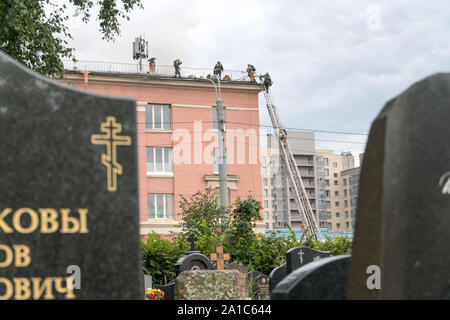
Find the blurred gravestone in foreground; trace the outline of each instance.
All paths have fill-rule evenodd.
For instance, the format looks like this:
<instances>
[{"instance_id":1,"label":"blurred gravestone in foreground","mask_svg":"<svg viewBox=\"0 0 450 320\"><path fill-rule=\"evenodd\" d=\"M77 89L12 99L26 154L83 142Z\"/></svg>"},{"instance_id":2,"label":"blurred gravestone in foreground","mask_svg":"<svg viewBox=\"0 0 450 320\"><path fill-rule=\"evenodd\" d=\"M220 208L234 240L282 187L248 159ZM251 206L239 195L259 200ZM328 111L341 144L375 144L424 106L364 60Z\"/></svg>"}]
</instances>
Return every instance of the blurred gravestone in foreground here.
<instances>
[{"instance_id":1,"label":"blurred gravestone in foreground","mask_svg":"<svg viewBox=\"0 0 450 320\"><path fill-rule=\"evenodd\" d=\"M436 74L413 85L403 93L387 103L372 125L361 172L355 235L350 268L348 288L348 299L450 299L450 256L449 252L450 236L450 132L449 128L450 116L450 74ZM376 288L376 267L380 271L378 276L381 287Z\"/></svg>"},{"instance_id":2,"label":"blurred gravestone in foreground","mask_svg":"<svg viewBox=\"0 0 450 320\"><path fill-rule=\"evenodd\" d=\"M142 299L143 278L141 273L139 227L136 141L136 112L135 101L88 94L53 81L32 72L0 52L0 173L0 299ZM67 280L72 275L76 285L71 289ZM22 259L17 259L19 251Z\"/></svg>"}]
</instances>

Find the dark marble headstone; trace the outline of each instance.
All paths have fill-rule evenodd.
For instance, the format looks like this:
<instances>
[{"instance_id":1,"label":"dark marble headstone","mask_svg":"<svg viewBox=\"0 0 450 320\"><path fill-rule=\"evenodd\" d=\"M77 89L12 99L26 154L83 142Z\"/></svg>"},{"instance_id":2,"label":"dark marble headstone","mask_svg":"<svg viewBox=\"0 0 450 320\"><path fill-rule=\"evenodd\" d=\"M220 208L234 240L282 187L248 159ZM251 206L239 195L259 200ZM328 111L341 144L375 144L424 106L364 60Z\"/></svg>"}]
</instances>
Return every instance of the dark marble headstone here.
<instances>
[{"instance_id":1,"label":"dark marble headstone","mask_svg":"<svg viewBox=\"0 0 450 320\"><path fill-rule=\"evenodd\" d=\"M287 251L286 256L287 274L289 274L295 270L306 264L320 259L326 257L330 257L330 252L321 251L317 250L307 247L295 247Z\"/></svg>"},{"instance_id":2,"label":"dark marble headstone","mask_svg":"<svg viewBox=\"0 0 450 320\"><path fill-rule=\"evenodd\" d=\"M348 268L350 259L350 255L344 255L325 258L309 263L287 275L274 289L271 294L271 299L276 300L342 300L346 299L346 295L348 275Z\"/></svg>"},{"instance_id":3,"label":"dark marble headstone","mask_svg":"<svg viewBox=\"0 0 450 320\"><path fill-rule=\"evenodd\" d=\"M214 270L214 266L210 260L205 256L199 252L189 252L188 255L184 256L179 259L175 265L175 272L177 276L183 271L192 270Z\"/></svg>"},{"instance_id":4,"label":"dark marble headstone","mask_svg":"<svg viewBox=\"0 0 450 320\"><path fill-rule=\"evenodd\" d=\"M271 293L273 290L279 282L281 282L287 275L287 265L285 264L282 265L272 270L269 276L269 289Z\"/></svg>"},{"instance_id":5,"label":"dark marble headstone","mask_svg":"<svg viewBox=\"0 0 450 320\"><path fill-rule=\"evenodd\" d=\"M450 169L450 131L448 126L450 117L450 74L436 74L415 84L400 95L387 103L372 125L361 171L355 232L350 271L348 296L352 299L450 299L450 256L449 252L450 234L450 185L448 180ZM368 288L367 281L374 273L367 269L372 266L380 267L381 288Z\"/></svg>"},{"instance_id":6,"label":"dark marble headstone","mask_svg":"<svg viewBox=\"0 0 450 320\"><path fill-rule=\"evenodd\" d=\"M248 273L248 278L251 285L253 294L256 300L267 300L270 298L269 283L269 276L266 275L259 271L253 271Z\"/></svg>"},{"instance_id":7,"label":"dark marble headstone","mask_svg":"<svg viewBox=\"0 0 450 320\"><path fill-rule=\"evenodd\" d=\"M175 298L175 282L172 282L167 285L155 285L155 289L158 289L163 291L164 293L164 299L162 300L174 300Z\"/></svg>"},{"instance_id":8,"label":"dark marble headstone","mask_svg":"<svg viewBox=\"0 0 450 320\"><path fill-rule=\"evenodd\" d=\"M135 101L85 93L31 72L0 51L0 295L1 299L142 299L143 278L141 273L140 256L136 138L136 110ZM66 280L71 275L75 286L72 291ZM19 290L22 285L31 290Z\"/></svg>"}]
</instances>

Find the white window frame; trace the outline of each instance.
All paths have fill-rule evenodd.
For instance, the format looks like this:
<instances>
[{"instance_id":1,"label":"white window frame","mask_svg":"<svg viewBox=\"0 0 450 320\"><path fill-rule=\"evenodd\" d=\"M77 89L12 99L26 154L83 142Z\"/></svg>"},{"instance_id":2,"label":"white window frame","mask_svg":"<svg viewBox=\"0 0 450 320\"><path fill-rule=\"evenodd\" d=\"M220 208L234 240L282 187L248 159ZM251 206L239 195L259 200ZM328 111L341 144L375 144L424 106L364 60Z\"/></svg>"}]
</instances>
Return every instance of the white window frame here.
<instances>
[{"instance_id":1,"label":"white window frame","mask_svg":"<svg viewBox=\"0 0 450 320\"><path fill-rule=\"evenodd\" d=\"M156 193L154 194L151 193L147 194L147 201L148 207L147 212L147 216L149 220L166 219L174 219L174 199L173 194L164 194ZM157 217L158 207L157 195L162 195L163 197L163 217ZM154 213L155 211L155 217L150 217L150 208L149 201L151 196L155 197L154 198L154 204L155 208ZM166 212L167 207L166 203L168 202L166 201L172 201L172 210L171 214ZM169 198L166 196L171 196L171 200L166 199Z\"/></svg>"},{"instance_id":2,"label":"white window frame","mask_svg":"<svg viewBox=\"0 0 450 320\"><path fill-rule=\"evenodd\" d=\"M173 176L173 158L172 160L173 155L172 153L173 151L171 147L153 147L149 146L151 147L146 147L146 167L147 175L150 176ZM163 170L161 171L156 171L156 151L157 149L161 149L162 154L162 158ZM153 171L149 171L148 169L148 165L150 164L148 157L148 149L153 149ZM169 170L165 170L166 165L165 158L165 149L169 149L169 160L167 165L170 167Z\"/></svg>"},{"instance_id":3,"label":"white window frame","mask_svg":"<svg viewBox=\"0 0 450 320\"><path fill-rule=\"evenodd\" d=\"M172 131L172 109L170 105L158 104L153 104L149 103L148 105L147 103L145 114L146 130L153 131ZM161 128L155 128L155 108L160 106L161 110ZM148 113L150 108L151 108L152 116L152 123L148 123L147 120L147 113ZM165 119L164 116L163 108L165 108L166 106L169 110L169 119Z\"/></svg>"}]
</instances>

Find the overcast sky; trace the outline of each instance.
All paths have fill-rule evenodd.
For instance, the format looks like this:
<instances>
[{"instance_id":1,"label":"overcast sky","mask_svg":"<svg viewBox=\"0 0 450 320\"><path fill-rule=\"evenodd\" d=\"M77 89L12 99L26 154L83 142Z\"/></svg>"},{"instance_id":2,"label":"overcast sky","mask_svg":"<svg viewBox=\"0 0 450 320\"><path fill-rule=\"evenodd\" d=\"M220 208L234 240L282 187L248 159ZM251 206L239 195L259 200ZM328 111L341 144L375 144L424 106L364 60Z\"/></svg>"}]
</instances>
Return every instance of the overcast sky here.
<instances>
[{"instance_id":1,"label":"overcast sky","mask_svg":"<svg viewBox=\"0 0 450 320\"><path fill-rule=\"evenodd\" d=\"M368 133L371 123L387 101L400 93L416 81L437 72L447 72L450 68L450 7L447 1L374 1L357 0L339 1L321 1L279 0L275 1L235 0L143 0L144 10L136 10L132 13L130 22L123 21L121 36L114 42L109 43L102 40L95 20L88 24L83 24L78 17L71 20L70 29L74 38L71 44L76 50L76 59L101 61L132 62L131 47L134 37L145 34L150 43L150 56L157 58L157 63L171 65L174 58L181 57L184 66L205 68L213 66L217 60L222 61L225 69L244 70L249 62L256 66L257 73L270 72L274 83L272 93L279 109L280 117L284 127L362 133ZM323 141L316 141L316 147L344 151L351 150L355 155L364 151L364 144ZM318 133L315 137L319 140L333 140L357 142L365 142L366 136ZM261 94L260 101L262 125L270 125L270 121Z\"/></svg>"}]
</instances>

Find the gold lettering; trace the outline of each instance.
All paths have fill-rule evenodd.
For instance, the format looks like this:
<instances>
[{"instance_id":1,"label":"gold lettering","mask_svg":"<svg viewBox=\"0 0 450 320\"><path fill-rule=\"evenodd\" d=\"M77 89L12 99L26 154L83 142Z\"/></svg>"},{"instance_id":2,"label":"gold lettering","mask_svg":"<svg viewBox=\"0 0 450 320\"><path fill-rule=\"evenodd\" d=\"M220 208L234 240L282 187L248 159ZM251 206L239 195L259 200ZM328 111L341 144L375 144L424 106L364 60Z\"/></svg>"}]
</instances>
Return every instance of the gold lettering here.
<instances>
[{"instance_id":1,"label":"gold lettering","mask_svg":"<svg viewBox=\"0 0 450 320\"><path fill-rule=\"evenodd\" d=\"M59 224L57 220L58 214L58 213L55 209L51 209L45 208L47 209L39 209L39 211L41 215L41 233L53 233L57 231L59 226Z\"/></svg>"},{"instance_id":2,"label":"gold lettering","mask_svg":"<svg viewBox=\"0 0 450 320\"><path fill-rule=\"evenodd\" d=\"M15 266L18 267L27 267L31 262L30 249L28 246L24 245L14 245L15 257Z\"/></svg>"},{"instance_id":3,"label":"gold lettering","mask_svg":"<svg viewBox=\"0 0 450 320\"><path fill-rule=\"evenodd\" d=\"M13 225L16 231L26 234L31 233L36 230L39 224L39 220L38 215L35 211L29 208L21 208L14 213L13 218ZM27 228L22 226L21 222L21 218L23 214L25 214L26 213L30 216L31 222L29 227Z\"/></svg>"},{"instance_id":4,"label":"gold lettering","mask_svg":"<svg viewBox=\"0 0 450 320\"><path fill-rule=\"evenodd\" d=\"M0 245L0 251L4 251L5 253L5 260L2 262L0 262L0 268L5 268L9 266L12 263L13 259L13 252L11 248L5 245Z\"/></svg>"},{"instance_id":5,"label":"gold lettering","mask_svg":"<svg viewBox=\"0 0 450 320\"><path fill-rule=\"evenodd\" d=\"M5 294L1 296L0 295L0 300L8 300L12 297L13 293L13 285L10 280L9 280L5 278L0 278L0 287L2 283L3 284L4 284L6 288Z\"/></svg>"},{"instance_id":6,"label":"gold lettering","mask_svg":"<svg viewBox=\"0 0 450 320\"><path fill-rule=\"evenodd\" d=\"M80 223L81 225L80 229L80 233L88 233L89 231L87 227L87 217L88 209L80 209L78 210L80 217Z\"/></svg>"},{"instance_id":7,"label":"gold lettering","mask_svg":"<svg viewBox=\"0 0 450 320\"><path fill-rule=\"evenodd\" d=\"M30 284L30 280L26 278L15 278L13 279L15 286L15 299L18 300L25 300L29 299L31 295Z\"/></svg>"},{"instance_id":8,"label":"gold lettering","mask_svg":"<svg viewBox=\"0 0 450 320\"><path fill-rule=\"evenodd\" d=\"M55 282L55 288L56 292L61 293L66 293L65 297L67 298L65 299L75 299L75 296L73 292L73 286L71 286L70 287L69 282L73 280L69 277L65 278L61 277L57 278L54 278ZM63 282L65 281L67 286L65 287L63 287Z\"/></svg>"},{"instance_id":9,"label":"gold lettering","mask_svg":"<svg viewBox=\"0 0 450 320\"><path fill-rule=\"evenodd\" d=\"M0 215L0 229L2 230L6 233L13 233L13 229L4 222L4 219L8 214L12 212L12 209L10 208L5 208Z\"/></svg>"},{"instance_id":10,"label":"gold lettering","mask_svg":"<svg viewBox=\"0 0 450 320\"><path fill-rule=\"evenodd\" d=\"M60 210L62 217L62 224L61 233L77 233L80 228L80 222L76 218L72 217L69 216L70 212L70 209L60 209ZM72 227L69 227L70 224L72 224Z\"/></svg>"},{"instance_id":11,"label":"gold lettering","mask_svg":"<svg viewBox=\"0 0 450 320\"><path fill-rule=\"evenodd\" d=\"M52 300L56 298L55 297L52 292L53 290L53 279L55 278L45 278L43 282L42 283L42 278L30 278L32 279L33 287L33 299L36 300L40 299L42 297L44 290L45 292L44 299L48 300Z\"/></svg>"}]
</instances>

